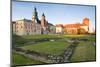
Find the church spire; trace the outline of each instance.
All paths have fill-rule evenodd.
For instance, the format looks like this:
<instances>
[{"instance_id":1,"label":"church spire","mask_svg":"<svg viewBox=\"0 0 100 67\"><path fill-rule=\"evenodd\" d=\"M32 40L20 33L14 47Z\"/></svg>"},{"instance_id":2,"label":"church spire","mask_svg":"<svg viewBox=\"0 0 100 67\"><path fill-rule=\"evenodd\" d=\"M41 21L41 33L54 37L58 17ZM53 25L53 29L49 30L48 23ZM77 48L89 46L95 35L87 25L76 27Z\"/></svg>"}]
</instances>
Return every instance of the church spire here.
<instances>
[{"instance_id":1,"label":"church spire","mask_svg":"<svg viewBox=\"0 0 100 67\"><path fill-rule=\"evenodd\" d=\"M36 11L36 7L34 7L35 12Z\"/></svg>"},{"instance_id":2,"label":"church spire","mask_svg":"<svg viewBox=\"0 0 100 67\"><path fill-rule=\"evenodd\" d=\"M36 7L34 7L34 10L32 14L32 21L35 22L36 20L36 23L39 23L38 14Z\"/></svg>"},{"instance_id":3,"label":"church spire","mask_svg":"<svg viewBox=\"0 0 100 67\"><path fill-rule=\"evenodd\" d=\"M35 16L37 16L37 11L36 7L34 7L33 16L37 17Z\"/></svg>"},{"instance_id":4,"label":"church spire","mask_svg":"<svg viewBox=\"0 0 100 67\"><path fill-rule=\"evenodd\" d=\"M44 13L41 15L45 17Z\"/></svg>"}]
</instances>

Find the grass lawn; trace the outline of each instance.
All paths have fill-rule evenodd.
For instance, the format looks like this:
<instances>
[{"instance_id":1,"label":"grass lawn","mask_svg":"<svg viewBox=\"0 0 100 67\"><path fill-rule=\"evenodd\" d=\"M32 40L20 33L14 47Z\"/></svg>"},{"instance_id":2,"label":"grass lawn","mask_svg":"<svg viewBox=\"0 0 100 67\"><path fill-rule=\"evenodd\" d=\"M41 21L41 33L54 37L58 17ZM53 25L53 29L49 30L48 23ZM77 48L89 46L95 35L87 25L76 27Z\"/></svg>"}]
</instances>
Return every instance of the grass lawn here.
<instances>
[{"instance_id":1,"label":"grass lawn","mask_svg":"<svg viewBox=\"0 0 100 67\"><path fill-rule=\"evenodd\" d=\"M69 39L74 38L83 39L84 38L89 40L87 41L95 41L96 40L95 35L63 35L60 37L64 38L68 38Z\"/></svg>"},{"instance_id":2,"label":"grass lawn","mask_svg":"<svg viewBox=\"0 0 100 67\"><path fill-rule=\"evenodd\" d=\"M27 35L25 36L14 36L13 38L13 42L12 40L13 44L11 45L16 45L21 48L34 51L42 53L55 55L59 55L64 52L64 50L71 44L67 42L66 43L65 39L70 39L75 38L82 39L80 38L85 39L87 39L87 41L80 41L74 52L69 61L72 62L88 61L95 61L96 59L96 47L92 45L93 43L94 41L95 43L95 35ZM13 52L13 60L14 64L41 64L43 63L35 60L32 60L28 58L21 55L17 54ZM32 42L42 40L44 39L48 39L52 40L53 39L57 41L49 41L41 42L34 44L27 44L28 42ZM55 39L60 39L58 40ZM24 44L26 45L23 45Z\"/></svg>"},{"instance_id":3,"label":"grass lawn","mask_svg":"<svg viewBox=\"0 0 100 67\"><path fill-rule=\"evenodd\" d=\"M95 46L92 45L92 42L80 42L78 46L76 48L71 58L70 59L71 62L84 61L95 61L96 59L96 53Z\"/></svg>"},{"instance_id":4,"label":"grass lawn","mask_svg":"<svg viewBox=\"0 0 100 67\"><path fill-rule=\"evenodd\" d=\"M22 55L18 54L13 51L12 56L12 61L13 65L21 65L34 64L44 64L42 62L31 59Z\"/></svg>"},{"instance_id":5,"label":"grass lawn","mask_svg":"<svg viewBox=\"0 0 100 67\"><path fill-rule=\"evenodd\" d=\"M58 41L54 42L44 42L33 45L31 45L23 46L22 48L35 51L38 52L49 54L58 55L62 53L70 44L66 42L62 41Z\"/></svg>"},{"instance_id":6,"label":"grass lawn","mask_svg":"<svg viewBox=\"0 0 100 67\"><path fill-rule=\"evenodd\" d=\"M22 36L14 35L12 37L12 43L13 45L11 46L18 47L26 45L26 43L31 42L35 42L40 41L46 39L58 39L60 38L54 35L26 35Z\"/></svg>"},{"instance_id":7,"label":"grass lawn","mask_svg":"<svg viewBox=\"0 0 100 67\"><path fill-rule=\"evenodd\" d=\"M22 36L23 38L28 39L38 39L51 38L59 38L57 36L53 35L41 34L43 35L26 35Z\"/></svg>"},{"instance_id":8,"label":"grass lawn","mask_svg":"<svg viewBox=\"0 0 100 67\"><path fill-rule=\"evenodd\" d=\"M76 38L80 38L78 39L83 38L93 41L95 41L95 37L94 39L95 36L91 35L27 35L21 36L13 35L12 38L12 43L13 45L12 46L18 47L26 45L26 43L31 42L35 42L40 41L46 39L57 39L55 40L60 39L61 39L68 38L66 39Z\"/></svg>"}]
</instances>

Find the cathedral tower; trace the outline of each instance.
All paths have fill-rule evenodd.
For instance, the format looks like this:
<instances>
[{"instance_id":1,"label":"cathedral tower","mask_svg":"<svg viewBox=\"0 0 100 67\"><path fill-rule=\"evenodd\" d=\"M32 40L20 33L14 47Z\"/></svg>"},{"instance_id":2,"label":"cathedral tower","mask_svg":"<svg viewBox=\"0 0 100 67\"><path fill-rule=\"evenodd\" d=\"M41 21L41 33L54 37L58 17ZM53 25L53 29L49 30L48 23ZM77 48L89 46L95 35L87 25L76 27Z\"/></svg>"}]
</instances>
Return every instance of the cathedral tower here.
<instances>
[{"instance_id":1,"label":"cathedral tower","mask_svg":"<svg viewBox=\"0 0 100 67\"><path fill-rule=\"evenodd\" d=\"M41 17L41 25L42 29L41 34L47 34L48 32L47 25L47 21L46 21L44 13L43 13Z\"/></svg>"},{"instance_id":2,"label":"cathedral tower","mask_svg":"<svg viewBox=\"0 0 100 67\"><path fill-rule=\"evenodd\" d=\"M32 17L32 23L37 23L38 21L38 13L36 7L34 7L34 9Z\"/></svg>"},{"instance_id":3,"label":"cathedral tower","mask_svg":"<svg viewBox=\"0 0 100 67\"><path fill-rule=\"evenodd\" d=\"M46 25L46 22L44 13L43 12L41 19L41 25L43 29Z\"/></svg>"},{"instance_id":4,"label":"cathedral tower","mask_svg":"<svg viewBox=\"0 0 100 67\"><path fill-rule=\"evenodd\" d=\"M87 27L87 31L89 31L89 26L90 22L89 24L89 18L84 18L83 21L83 25L86 25Z\"/></svg>"}]
</instances>

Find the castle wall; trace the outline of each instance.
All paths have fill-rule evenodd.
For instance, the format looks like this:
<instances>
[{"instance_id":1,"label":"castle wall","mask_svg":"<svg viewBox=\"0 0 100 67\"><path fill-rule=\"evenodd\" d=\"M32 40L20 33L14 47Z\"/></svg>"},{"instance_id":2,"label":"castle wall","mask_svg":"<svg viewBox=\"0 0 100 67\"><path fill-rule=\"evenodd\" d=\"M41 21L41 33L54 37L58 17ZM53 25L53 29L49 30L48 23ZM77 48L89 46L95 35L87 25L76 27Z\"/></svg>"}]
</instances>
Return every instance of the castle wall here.
<instances>
[{"instance_id":1,"label":"castle wall","mask_svg":"<svg viewBox=\"0 0 100 67\"><path fill-rule=\"evenodd\" d=\"M24 22L22 20L18 20L17 22L16 20L16 34L19 35L24 35L25 32L24 27Z\"/></svg>"},{"instance_id":2,"label":"castle wall","mask_svg":"<svg viewBox=\"0 0 100 67\"><path fill-rule=\"evenodd\" d=\"M28 35L41 34L41 25L36 23L33 24L31 21L23 20L19 20L17 21L16 22L16 34L19 35Z\"/></svg>"}]
</instances>

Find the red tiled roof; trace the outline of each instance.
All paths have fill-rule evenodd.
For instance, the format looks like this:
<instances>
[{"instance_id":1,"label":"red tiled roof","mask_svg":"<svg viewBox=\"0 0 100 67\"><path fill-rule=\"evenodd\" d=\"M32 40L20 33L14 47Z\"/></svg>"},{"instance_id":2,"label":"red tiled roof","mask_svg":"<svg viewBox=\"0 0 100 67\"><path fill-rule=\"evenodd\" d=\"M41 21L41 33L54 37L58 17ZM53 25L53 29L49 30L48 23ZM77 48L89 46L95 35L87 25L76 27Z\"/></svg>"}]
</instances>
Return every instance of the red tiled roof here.
<instances>
[{"instance_id":1,"label":"red tiled roof","mask_svg":"<svg viewBox=\"0 0 100 67\"><path fill-rule=\"evenodd\" d=\"M80 26L86 26L88 25L77 23L75 24L64 24L66 25L60 24L56 24L56 27L60 27L69 28L80 28Z\"/></svg>"},{"instance_id":2,"label":"red tiled roof","mask_svg":"<svg viewBox=\"0 0 100 67\"><path fill-rule=\"evenodd\" d=\"M63 27L68 28L79 28L80 25L78 24L67 24Z\"/></svg>"},{"instance_id":3,"label":"red tiled roof","mask_svg":"<svg viewBox=\"0 0 100 67\"><path fill-rule=\"evenodd\" d=\"M80 26L87 26L83 24L67 24L63 26L66 28L80 28Z\"/></svg>"},{"instance_id":4,"label":"red tiled roof","mask_svg":"<svg viewBox=\"0 0 100 67\"><path fill-rule=\"evenodd\" d=\"M66 25L61 24L57 24L56 27L60 27L69 28L80 28L80 26L87 26L89 24L86 22L81 23L83 24L78 23L74 24L64 24ZM83 20L89 20L89 19L85 17Z\"/></svg>"}]
</instances>

